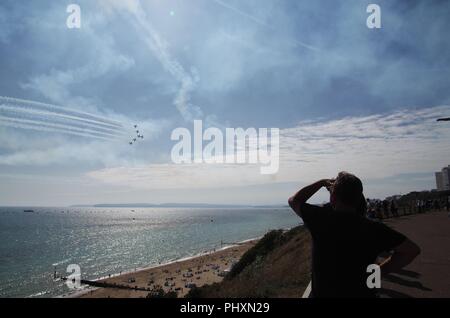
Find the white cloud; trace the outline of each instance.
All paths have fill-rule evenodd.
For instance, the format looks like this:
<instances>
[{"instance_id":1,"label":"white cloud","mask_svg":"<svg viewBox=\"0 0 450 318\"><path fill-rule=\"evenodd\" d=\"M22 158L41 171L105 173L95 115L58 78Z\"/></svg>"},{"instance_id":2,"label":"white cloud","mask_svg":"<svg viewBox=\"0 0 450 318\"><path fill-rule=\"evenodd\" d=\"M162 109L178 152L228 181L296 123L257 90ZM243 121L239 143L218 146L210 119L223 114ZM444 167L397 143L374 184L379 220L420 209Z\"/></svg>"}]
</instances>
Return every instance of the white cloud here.
<instances>
[{"instance_id":1,"label":"white cloud","mask_svg":"<svg viewBox=\"0 0 450 318\"><path fill-rule=\"evenodd\" d=\"M9 42L11 33L12 33L11 26L8 22L7 16L6 15L6 11L0 10L0 42L3 42L3 44L7 44Z\"/></svg>"},{"instance_id":2,"label":"white cloud","mask_svg":"<svg viewBox=\"0 0 450 318\"><path fill-rule=\"evenodd\" d=\"M278 174L270 176L260 175L258 165L226 165L194 164L190 165L158 164L114 167L90 172L87 176L108 184L129 186L135 188L154 189L201 188L214 188L263 184L278 182L300 182L311 181L321 178L335 176L338 171L345 170L353 172L365 179L376 179L403 174L433 171L448 162L450 151L448 144L450 136L450 125L435 122L436 117L450 113L450 106L439 106L421 110L407 109L392 113L361 117L349 117L336 120L315 122L304 122L295 127L280 130L280 169Z\"/></svg>"},{"instance_id":3,"label":"white cloud","mask_svg":"<svg viewBox=\"0 0 450 318\"><path fill-rule=\"evenodd\" d=\"M64 70L56 69L51 69L48 73L31 76L27 82L21 84L21 87L26 90L31 90L39 93L52 102L83 110L93 111L97 110L96 102L89 98L81 96L76 96L72 94L72 86L89 80L98 78L112 71L118 71L123 72L134 66L134 59L117 53L114 48L114 41L108 37L102 37L96 34L94 30L86 31L91 39L89 42L96 46L96 54L85 64L77 67ZM85 28L90 28L86 25Z\"/></svg>"}]
</instances>

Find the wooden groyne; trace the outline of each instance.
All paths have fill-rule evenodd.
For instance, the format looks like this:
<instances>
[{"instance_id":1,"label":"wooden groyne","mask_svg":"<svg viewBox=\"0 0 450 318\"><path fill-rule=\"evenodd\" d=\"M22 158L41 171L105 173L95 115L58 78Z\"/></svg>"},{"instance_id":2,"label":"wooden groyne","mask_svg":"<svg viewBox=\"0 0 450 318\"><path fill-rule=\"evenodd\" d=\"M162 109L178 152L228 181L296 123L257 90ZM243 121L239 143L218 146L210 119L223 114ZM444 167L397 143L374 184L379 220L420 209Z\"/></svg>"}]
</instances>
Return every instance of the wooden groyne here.
<instances>
[{"instance_id":1,"label":"wooden groyne","mask_svg":"<svg viewBox=\"0 0 450 318\"><path fill-rule=\"evenodd\" d=\"M93 287L106 288L126 289L127 290L146 291L150 292L151 290L150 288L146 288L135 286L123 285L98 281L84 280L80 280L81 285L88 285ZM67 281L68 279L67 277L63 277L62 280Z\"/></svg>"}]
</instances>

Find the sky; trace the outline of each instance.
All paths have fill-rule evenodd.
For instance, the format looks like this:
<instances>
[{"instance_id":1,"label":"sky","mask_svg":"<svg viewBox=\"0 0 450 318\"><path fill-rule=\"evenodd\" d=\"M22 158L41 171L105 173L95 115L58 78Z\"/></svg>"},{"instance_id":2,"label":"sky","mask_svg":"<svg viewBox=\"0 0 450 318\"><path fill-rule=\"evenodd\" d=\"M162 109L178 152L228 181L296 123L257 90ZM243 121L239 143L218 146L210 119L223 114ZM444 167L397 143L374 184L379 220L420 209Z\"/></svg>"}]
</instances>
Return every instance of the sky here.
<instances>
[{"instance_id":1,"label":"sky","mask_svg":"<svg viewBox=\"0 0 450 318\"><path fill-rule=\"evenodd\" d=\"M450 36L450 3L446 1L409 1L197 0L118 0L28 1L2 0L0 8L0 205L66 206L76 204L117 203L159 203L170 202L240 204L286 204L287 198L301 187L318 179L335 177L340 170L355 173L364 183L366 197L375 198L435 188L434 172L450 164L450 123L435 121L440 117L450 117ZM180 126L193 131L193 120L202 120L205 128L279 128L280 167L276 174L263 175L256 164L175 164L170 155L175 143L171 138L172 131ZM365 23L369 15L365 10L371 2L381 7L381 29L369 29ZM81 10L81 28L67 28L67 5L77 3ZM136 134L134 124L145 138L129 144ZM315 199L319 202L328 199L323 190Z\"/></svg>"}]
</instances>

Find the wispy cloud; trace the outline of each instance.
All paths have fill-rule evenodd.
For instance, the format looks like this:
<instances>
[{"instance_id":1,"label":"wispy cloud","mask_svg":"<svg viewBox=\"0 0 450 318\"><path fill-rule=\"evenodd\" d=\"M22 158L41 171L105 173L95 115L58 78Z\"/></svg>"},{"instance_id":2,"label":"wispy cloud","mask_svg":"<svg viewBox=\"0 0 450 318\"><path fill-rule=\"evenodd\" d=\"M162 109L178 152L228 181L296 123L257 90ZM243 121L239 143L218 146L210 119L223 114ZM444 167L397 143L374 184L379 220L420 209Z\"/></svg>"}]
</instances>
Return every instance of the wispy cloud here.
<instances>
[{"instance_id":1,"label":"wispy cloud","mask_svg":"<svg viewBox=\"0 0 450 318\"><path fill-rule=\"evenodd\" d=\"M90 28L88 23L83 28L83 33L89 35L90 41L96 47L96 54L89 58L87 62L62 69L52 68L49 72L30 76L28 80L20 84L20 87L26 91L31 91L39 94L49 100L53 103L65 105L75 109L81 110L96 111L100 108L96 100L82 95L77 95L73 93L73 87L87 81L99 78L111 72L125 72L134 66L134 59L117 52L114 47L114 42L111 37L103 37L97 34L95 30Z\"/></svg>"},{"instance_id":2,"label":"wispy cloud","mask_svg":"<svg viewBox=\"0 0 450 318\"><path fill-rule=\"evenodd\" d=\"M282 156L279 162L284 162L285 169L290 172L283 178L293 181L305 175L311 178L316 175L322 176L333 175L336 171L349 170L359 174L365 178L381 178L403 173L429 172L444 164L450 154L450 150L445 144L450 135L450 126L437 123L436 118L443 114L450 114L450 106L438 106L420 110L408 109L391 113L362 117L350 117L326 122L308 123L282 131L282 140L280 152Z\"/></svg>"},{"instance_id":3,"label":"wispy cloud","mask_svg":"<svg viewBox=\"0 0 450 318\"><path fill-rule=\"evenodd\" d=\"M450 156L450 148L446 146L450 137L450 126L437 123L435 119L441 115L450 114L450 106L439 106L421 110L407 109L391 113L360 117L348 117L336 120L301 123L297 126L280 130L280 170L278 174L271 176L260 175L258 167L254 165L211 165L205 164L177 165L169 163L160 165L156 164L130 167L118 167L89 172L88 176L108 184L124 185L136 188L155 189L194 188L214 188L263 184L278 182L303 182L331 176L342 170L352 171L365 179L383 178L404 173L429 172L444 164Z\"/></svg>"}]
</instances>

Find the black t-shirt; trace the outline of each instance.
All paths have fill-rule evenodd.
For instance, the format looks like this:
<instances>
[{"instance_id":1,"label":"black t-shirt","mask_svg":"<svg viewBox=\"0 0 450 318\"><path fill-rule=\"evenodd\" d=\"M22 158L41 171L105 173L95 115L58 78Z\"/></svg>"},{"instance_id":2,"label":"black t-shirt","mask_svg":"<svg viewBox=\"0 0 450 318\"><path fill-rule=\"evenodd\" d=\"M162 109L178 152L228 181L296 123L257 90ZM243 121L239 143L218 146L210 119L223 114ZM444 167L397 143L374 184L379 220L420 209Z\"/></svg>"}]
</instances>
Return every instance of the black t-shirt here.
<instances>
[{"instance_id":1,"label":"black t-shirt","mask_svg":"<svg viewBox=\"0 0 450 318\"><path fill-rule=\"evenodd\" d=\"M312 270L312 297L374 297L377 289L369 289L366 283L368 276L372 273L367 273L367 265L374 264L377 256L384 251L388 251L399 245L405 240L404 236L383 224L352 213L334 211L329 204L322 207L305 203L300 208L301 215L305 225L311 233L313 241Z\"/></svg>"}]
</instances>

